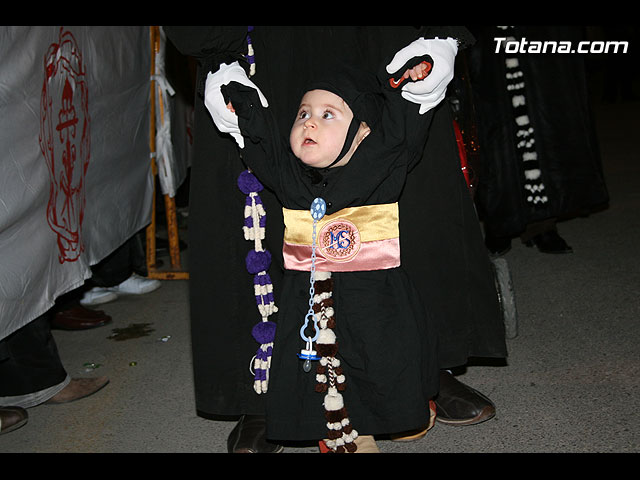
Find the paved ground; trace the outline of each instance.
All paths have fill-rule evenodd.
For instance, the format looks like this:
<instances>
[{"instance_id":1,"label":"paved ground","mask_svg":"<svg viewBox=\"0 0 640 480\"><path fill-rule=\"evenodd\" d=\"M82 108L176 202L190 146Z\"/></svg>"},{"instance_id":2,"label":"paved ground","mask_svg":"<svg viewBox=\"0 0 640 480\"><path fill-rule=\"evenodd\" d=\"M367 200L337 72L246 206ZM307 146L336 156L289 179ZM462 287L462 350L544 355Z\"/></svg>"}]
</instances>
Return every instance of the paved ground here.
<instances>
[{"instance_id":1,"label":"paved ground","mask_svg":"<svg viewBox=\"0 0 640 480\"><path fill-rule=\"evenodd\" d=\"M606 176L611 196L610 208L595 215L562 223L558 228L574 249L573 255L543 255L516 242L506 257L515 286L519 336L508 341L510 355L505 365L471 365L461 379L488 395L497 404L497 417L478 426L454 427L438 424L424 439L410 443L379 442L384 453L475 452L543 453L552 452L640 452L640 321L640 188L640 160L636 143L640 130L639 103L620 105L597 105L597 118ZM232 423L206 420L195 415L190 358L187 281L165 281L160 289L145 296L122 298L103 307L114 319L113 325L83 332L54 332L64 362L71 376L109 375L111 383L96 395L67 405L40 405L29 410L29 421L25 427L0 437L0 452L99 452L169 453L190 452L224 453ZM119 341L108 337L117 329L134 324L147 324L148 335ZM288 448L288 453L313 453L315 448Z\"/></svg>"}]
</instances>

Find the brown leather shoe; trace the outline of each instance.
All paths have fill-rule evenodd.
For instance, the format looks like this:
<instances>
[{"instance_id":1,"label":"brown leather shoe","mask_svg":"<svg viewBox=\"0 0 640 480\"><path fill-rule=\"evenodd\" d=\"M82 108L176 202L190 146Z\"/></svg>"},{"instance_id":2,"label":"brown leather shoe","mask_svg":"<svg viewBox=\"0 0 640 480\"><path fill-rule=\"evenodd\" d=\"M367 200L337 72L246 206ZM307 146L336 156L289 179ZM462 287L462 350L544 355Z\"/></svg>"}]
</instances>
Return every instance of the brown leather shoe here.
<instances>
[{"instance_id":1,"label":"brown leather shoe","mask_svg":"<svg viewBox=\"0 0 640 480\"><path fill-rule=\"evenodd\" d=\"M252 415L243 415L228 437L227 444L229 453L278 453L282 452L284 448L280 445L268 442L265 437L266 431L266 421L264 416Z\"/></svg>"},{"instance_id":2,"label":"brown leather shoe","mask_svg":"<svg viewBox=\"0 0 640 480\"><path fill-rule=\"evenodd\" d=\"M21 407L7 406L9 407L0 407L0 434L4 434L17 429L27 423L28 417L27 411Z\"/></svg>"},{"instance_id":3,"label":"brown leather shoe","mask_svg":"<svg viewBox=\"0 0 640 480\"><path fill-rule=\"evenodd\" d=\"M51 324L51 329L72 330L81 330L99 327L111 322L111 317L100 310L96 310L90 309L78 304L71 307L65 310L57 312L52 319Z\"/></svg>"},{"instance_id":4,"label":"brown leather shoe","mask_svg":"<svg viewBox=\"0 0 640 480\"><path fill-rule=\"evenodd\" d=\"M450 425L472 425L480 423L490 419L494 417L496 412L495 407L491 400L481 393L459 381L449 371L441 370L440 375L440 390L438 395L435 399L437 410L436 421Z\"/></svg>"},{"instance_id":5,"label":"brown leather shoe","mask_svg":"<svg viewBox=\"0 0 640 480\"><path fill-rule=\"evenodd\" d=\"M45 402L47 404L58 404L67 403L87 397L97 392L109 383L109 379L104 376L94 378L73 378L62 390Z\"/></svg>"}]
</instances>

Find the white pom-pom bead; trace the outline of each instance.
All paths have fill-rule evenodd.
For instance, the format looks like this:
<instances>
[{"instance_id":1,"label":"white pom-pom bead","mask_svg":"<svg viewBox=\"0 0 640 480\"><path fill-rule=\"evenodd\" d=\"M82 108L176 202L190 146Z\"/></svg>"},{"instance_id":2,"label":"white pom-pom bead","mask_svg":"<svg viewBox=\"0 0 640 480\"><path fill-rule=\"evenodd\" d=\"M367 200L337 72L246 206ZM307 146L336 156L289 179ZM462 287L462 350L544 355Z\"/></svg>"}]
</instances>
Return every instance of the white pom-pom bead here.
<instances>
[{"instance_id":1,"label":"white pom-pom bead","mask_svg":"<svg viewBox=\"0 0 640 480\"><path fill-rule=\"evenodd\" d=\"M344 405L342 397L339 393L338 395L326 395L324 401L325 410L332 411L340 410Z\"/></svg>"},{"instance_id":2,"label":"white pom-pom bead","mask_svg":"<svg viewBox=\"0 0 640 480\"><path fill-rule=\"evenodd\" d=\"M320 331L318 336L317 343L320 344L334 344L336 341L336 337L333 331L329 329L325 329Z\"/></svg>"}]
</instances>

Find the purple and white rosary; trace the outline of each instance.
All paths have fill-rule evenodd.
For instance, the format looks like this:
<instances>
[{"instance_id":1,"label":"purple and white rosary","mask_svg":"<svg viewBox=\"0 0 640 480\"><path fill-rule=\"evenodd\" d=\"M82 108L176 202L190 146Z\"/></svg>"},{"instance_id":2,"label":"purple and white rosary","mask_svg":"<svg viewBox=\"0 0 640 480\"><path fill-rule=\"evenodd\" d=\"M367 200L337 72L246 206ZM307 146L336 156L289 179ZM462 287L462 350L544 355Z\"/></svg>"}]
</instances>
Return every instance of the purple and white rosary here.
<instances>
[{"instance_id":1,"label":"purple and white rosary","mask_svg":"<svg viewBox=\"0 0 640 480\"><path fill-rule=\"evenodd\" d=\"M271 262L271 253L262 247L262 241L265 237L266 213L259 194L264 188L257 178L248 169L238 176L238 187L246 195L243 230L245 239L254 242L254 249L249 251L246 257L245 262L248 272L254 276L254 292L257 305L262 321L254 326L252 330L252 336L261 345L253 359L254 389L257 393L266 393L268 388L268 379L276 328L276 324L269 320L269 316L278 310L274 300L272 281L268 273Z\"/></svg>"}]
</instances>

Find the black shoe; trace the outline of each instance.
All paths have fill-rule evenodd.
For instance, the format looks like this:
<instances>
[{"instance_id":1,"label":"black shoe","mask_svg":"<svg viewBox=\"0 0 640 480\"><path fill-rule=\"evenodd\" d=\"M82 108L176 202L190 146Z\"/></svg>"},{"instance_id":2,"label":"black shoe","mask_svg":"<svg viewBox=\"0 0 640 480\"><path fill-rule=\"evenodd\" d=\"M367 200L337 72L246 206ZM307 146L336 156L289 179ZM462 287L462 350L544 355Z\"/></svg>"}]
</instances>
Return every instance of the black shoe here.
<instances>
[{"instance_id":1,"label":"black shoe","mask_svg":"<svg viewBox=\"0 0 640 480\"><path fill-rule=\"evenodd\" d=\"M472 425L480 423L495 417L495 407L491 401L481 393L457 380L450 372L441 369L440 376L440 390L438 396L434 399L436 406L436 421L451 425Z\"/></svg>"},{"instance_id":2,"label":"black shoe","mask_svg":"<svg viewBox=\"0 0 640 480\"><path fill-rule=\"evenodd\" d=\"M10 406L5 407L0 407L0 434L4 434L17 429L27 423L28 417L27 411L23 407Z\"/></svg>"},{"instance_id":3,"label":"black shoe","mask_svg":"<svg viewBox=\"0 0 640 480\"><path fill-rule=\"evenodd\" d=\"M243 415L228 437L227 444L229 453L279 453L283 451L283 446L268 442L265 437L266 429L266 422L264 416L250 415Z\"/></svg>"},{"instance_id":4,"label":"black shoe","mask_svg":"<svg viewBox=\"0 0 640 480\"><path fill-rule=\"evenodd\" d=\"M573 251L571 247L566 242L555 230L552 230L535 236L530 240L528 240L525 244L529 247L537 246L538 250L543 253L557 254L572 253Z\"/></svg>"},{"instance_id":5,"label":"black shoe","mask_svg":"<svg viewBox=\"0 0 640 480\"><path fill-rule=\"evenodd\" d=\"M492 255L499 256L506 254L511 248L511 238L507 237L497 237L490 235L486 235L485 240L485 245L486 247Z\"/></svg>"}]
</instances>

